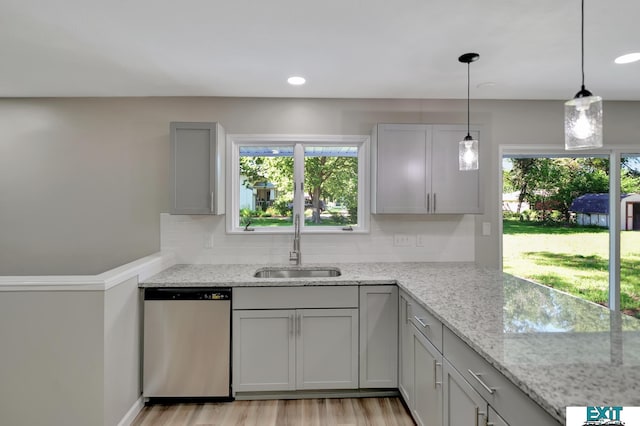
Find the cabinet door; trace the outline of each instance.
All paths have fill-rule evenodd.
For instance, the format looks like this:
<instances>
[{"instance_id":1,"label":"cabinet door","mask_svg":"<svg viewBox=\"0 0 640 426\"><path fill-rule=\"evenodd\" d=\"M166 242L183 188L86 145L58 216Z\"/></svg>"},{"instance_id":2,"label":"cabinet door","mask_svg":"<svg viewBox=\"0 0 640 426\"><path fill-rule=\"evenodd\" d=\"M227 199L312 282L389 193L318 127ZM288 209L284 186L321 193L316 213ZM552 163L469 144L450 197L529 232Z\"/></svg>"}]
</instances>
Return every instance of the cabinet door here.
<instances>
[{"instance_id":1,"label":"cabinet door","mask_svg":"<svg viewBox=\"0 0 640 426\"><path fill-rule=\"evenodd\" d=\"M170 202L170 214L224 214L224 136L224 130L218 123L191 123L171 122L170 127Z\"/></svg>"},{"instance_id":2,"label":"cabinet door","mask_svg":"<svg viewBox=\"0 0 640 426\"><path fill-rule=\"evenodd\" d=\"M427 199L431 191L431 166L427 159L431 157L431 127L424 125L407 125L379 124L376 143L374 147L375 153L375 178L373 200L373 213L428 213Z\"/></svg>"},{"instance_id":3,"label":"cabinet door","mask_svg":"<svg viewBox=\"0 0 640 426\"><path fill-rule=\"evenodd\" d=\"M305 309L296 311L296 332L297 336L296 351L296 389L358 389L358 309Z\"/></svg>"},{"instance_id":4,"label":"cabinet door","mask_svg":"<svg viewBox=\"0 0 640 426\"><path fill-rule=\"evenodd\" d=\"M396 285L360 286L360 293L360 388L397 388L398 362L398 339L397 335L398 325L398 289Z\"/></svg>"},{"instance_id":5,"label":"cabinet door","mask_svg":"<svg viewBox=\"0 0 640 426\"><path fill-rule=\"evenodd\" d=\"M233 391L258 391L295 390L295 311L291 310L233 310Z\"/></svg>"},{"instance_id":6,"label":"cabinet door","mask_svg":"<svg viewBox=\"0 0 640 426\"><path fill-rule=\"evenodd\" d=\"M413 360L412 339L412 326L409 319L410 311L410 303L402 292L399 297L399 375L398 386L401 394L410 410L412 410L414 405L413 392L414 385L413 380Z\"/></svg>"},{"instance_id":7,"label":"cabinet door","mask_svg":"<svg viewBox=\"0 0 640 426\"><path fill-rule=\"evenodd\" d=\"M479 171L460 171L458 157L459 143L468 134L465 126L451 126L435 125L433 129L432 155L433 163L432 190L433 195L431 200L433 213L451 214L466 213L481 213L482 209L481 204ZM470 132L471 136L479 140L479 131L472 128Z\"/></svg>"},{"instance_id":8,"label":"cabinet door","mask_svg":"<svg viewBox=\"0 0 640 426\"><path fill-rule=\"evenodd\" d=\"M499 416L491 406L489 406L488 409L488 417L487 421L486 426L509 426L507 422L500 416Z\"/></svg>"},{"instance_id":9,"label":"cabinet door","mask_svg":"<svg viewBox=\"0 0 640 426\"><path fill-rule=\"evenodd\" d=\"M445 358L443 371L444 377L444 426L476 426L485 425L487 412L487 403L471 386L449 362Z\"/></svg>"},{"instance_id":10,"label":"cabinet door","mask_svg":"<svg viewBox=\"0 0 640 426\"><path fill-rule=\"evenodd\" d=\"M442 356L438 351L415 326L411 325L412 335L412 346L414 394L414 404L412 410L412 414L418 425L423 426L442 426L442 398L443 394L442 385Z\"/></svg>"}]
</instances>

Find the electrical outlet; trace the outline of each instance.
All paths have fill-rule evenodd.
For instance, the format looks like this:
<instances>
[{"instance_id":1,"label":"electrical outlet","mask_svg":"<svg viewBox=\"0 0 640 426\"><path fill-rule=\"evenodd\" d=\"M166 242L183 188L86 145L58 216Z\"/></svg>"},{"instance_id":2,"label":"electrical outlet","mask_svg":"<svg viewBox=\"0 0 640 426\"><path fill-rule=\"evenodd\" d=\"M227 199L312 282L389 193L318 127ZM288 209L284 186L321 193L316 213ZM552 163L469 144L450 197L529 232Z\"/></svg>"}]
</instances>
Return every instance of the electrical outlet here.
<instances>
[{"instance_id":1,"label":"electrical outlet","mask_svg":"<svg viewBox=\"0 0 640 426\"><path fill-rule=\"evenodd\" d=\"M411 235L405 234L394 234L394 246L399 247L406 247L415 246L415 237Z\"/></svg>"},{"instance_id":2,"label":"electrical outlet","mask_svg":"<svg viewBox=\"0 0 640 426\"><path fill-rule=\"evenodd\" d=\"M426 236L422 234L418 234L416 237L416 246L419 247L424 247L425 245L426 240Z\"/></svg>"},{"instance_id":3,"label":"electrical outlet","mask_svg":"<svg viewBox=\"0 0 640 426\"><path fill-rule=\"evenodd\" d=\"M209 249L213 248L214 246L214 234L212 233L208 235L205 235L204 240L204 248Z\"/></svg>"}]
</instances>

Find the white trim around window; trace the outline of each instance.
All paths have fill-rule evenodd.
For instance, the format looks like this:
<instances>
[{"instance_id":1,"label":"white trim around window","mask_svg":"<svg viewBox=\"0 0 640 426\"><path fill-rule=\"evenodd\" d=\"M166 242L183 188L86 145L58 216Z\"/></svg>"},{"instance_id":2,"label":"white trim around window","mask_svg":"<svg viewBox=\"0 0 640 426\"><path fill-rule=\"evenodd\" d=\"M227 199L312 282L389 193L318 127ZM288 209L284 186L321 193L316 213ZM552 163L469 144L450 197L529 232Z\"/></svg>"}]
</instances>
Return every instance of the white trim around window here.
<instances>
[{"instance_id":1,"label":"white trim around window","mask_svg":"<svg viewBox=\"0 0 640 426\"><path fill-rule=\"evenodd\" d=\"M357 226L344 227L332 226L305 226L302 220L301 232L307 234L324 234L331 233L350 234L368 233L370 218L370 135L302 135L280 134L227 134L227 149L226 228L227 233L252 235L261 234L289 234L293 232L293 227L256 227L250 232L246 232L237 213L240 209L239 191L240 185L240 146L267 146L272 145L294 147L294 156L304 156L304 146L335 146L342 145L358 147L358 213ZM303 212L304 196L301 189L297 187L293 214ZM303 161L296 161L293 178L297 182L303 181L303 174L304 166ZM299 190L302 196L298 195Z\"/></svg>"}]
</instances>

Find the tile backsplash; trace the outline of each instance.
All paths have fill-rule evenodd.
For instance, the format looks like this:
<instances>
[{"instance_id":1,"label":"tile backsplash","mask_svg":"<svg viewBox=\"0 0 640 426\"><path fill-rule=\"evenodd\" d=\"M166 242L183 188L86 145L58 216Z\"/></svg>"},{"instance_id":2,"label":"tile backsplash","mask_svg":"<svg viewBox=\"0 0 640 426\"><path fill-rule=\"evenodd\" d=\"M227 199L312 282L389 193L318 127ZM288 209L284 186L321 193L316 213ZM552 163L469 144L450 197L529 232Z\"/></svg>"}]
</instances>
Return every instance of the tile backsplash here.
<instances>
[{"instance_id":1,"label":"tile backsplash","mask_svg":"<svg viewBox=\"0 0 640 426\"><path fill-rule=\"evenodd\" d=\"M405 215L371 215L370 232L366 234L301 234L302 263L393 262L427 261L438 262L475 261L475 221L472 215L417 216ZM172 215L161 213L161 250L175 254L177 263L210 264L287 264L292 246L293 234L266 235L262 234L226 234L224 216Z\"/></svg>"}]
</instances>

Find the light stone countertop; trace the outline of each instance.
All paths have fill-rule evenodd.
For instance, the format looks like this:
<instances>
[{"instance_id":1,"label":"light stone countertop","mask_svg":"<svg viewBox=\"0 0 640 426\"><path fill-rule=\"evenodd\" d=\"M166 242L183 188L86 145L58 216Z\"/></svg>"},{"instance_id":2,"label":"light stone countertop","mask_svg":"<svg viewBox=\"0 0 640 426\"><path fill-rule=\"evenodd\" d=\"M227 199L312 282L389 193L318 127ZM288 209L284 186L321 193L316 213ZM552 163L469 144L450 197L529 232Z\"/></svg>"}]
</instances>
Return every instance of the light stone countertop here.
<instances>
[{"instance_id":1,"label":"light stone countertop","mask_svg":"<svg viewBox=\"0 0 640 426\"><path fill-rule=\"evenodd\" d=\"M472 263L358 263L332 265L340 268L342 276L329 278L266 279L253 277L254 272L261 267L272 267L278 265L176 265L144 281L140 287L225 286L234 287L251 286L398 284L463 340L554 417L564 424L566 406L640 406L640 321L563 293L490 269L479 267ZM320 267L324 265L304 265L304 267Z\"/></svg>"}]
</instances>

